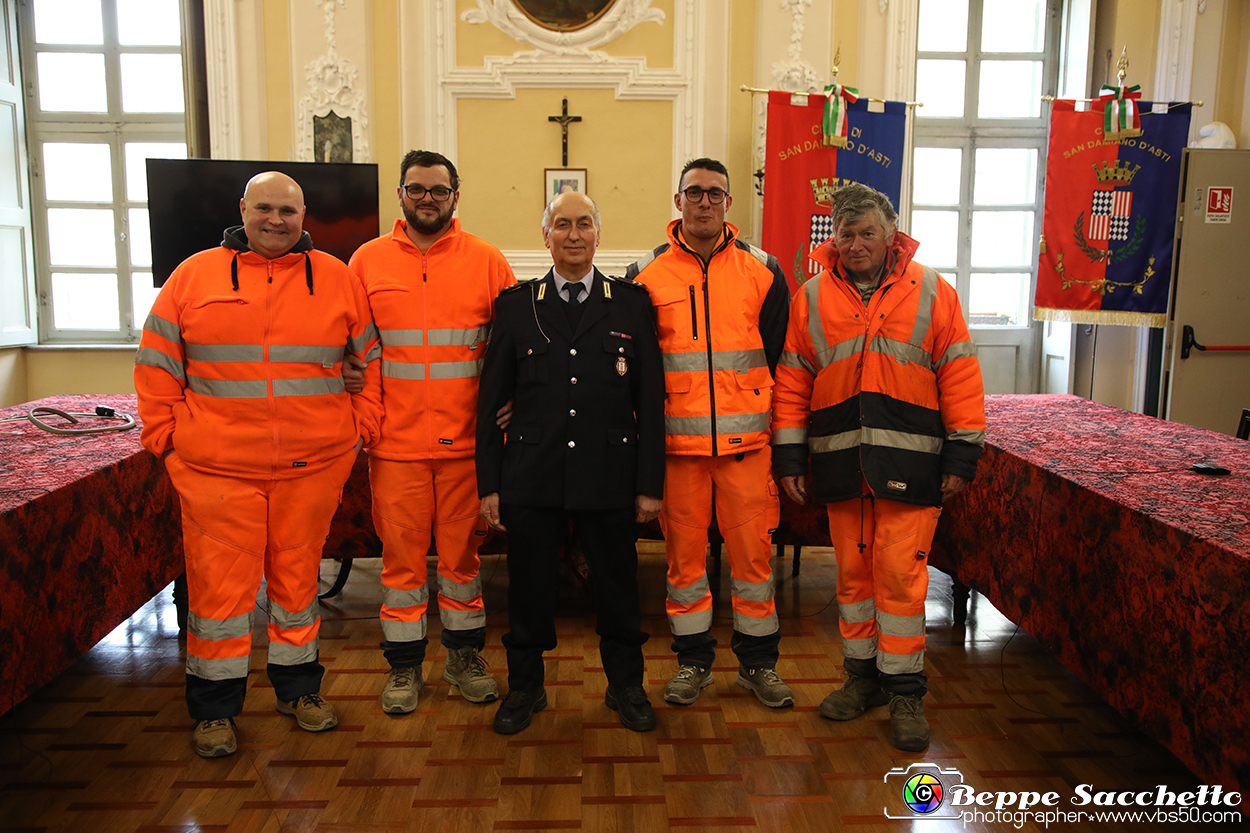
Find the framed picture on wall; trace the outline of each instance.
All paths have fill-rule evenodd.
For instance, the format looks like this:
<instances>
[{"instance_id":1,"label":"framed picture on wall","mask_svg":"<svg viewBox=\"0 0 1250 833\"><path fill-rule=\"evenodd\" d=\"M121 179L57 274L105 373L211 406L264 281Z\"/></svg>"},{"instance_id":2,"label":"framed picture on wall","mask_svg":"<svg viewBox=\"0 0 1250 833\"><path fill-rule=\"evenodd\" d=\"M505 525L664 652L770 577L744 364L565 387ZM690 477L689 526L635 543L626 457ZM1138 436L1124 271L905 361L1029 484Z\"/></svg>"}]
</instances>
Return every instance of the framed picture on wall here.
<instances>
[{"instance_id":1,"label":"framed picture on wall","mask_svg":"<svg viewBox=\"0 0 1250 833\"><path fill-rule=\"evenodd\" d=\"M581 168L545 168L544 205L560 193L569 192L587 193L587 169Z\"/></svg>"}]
</instances>

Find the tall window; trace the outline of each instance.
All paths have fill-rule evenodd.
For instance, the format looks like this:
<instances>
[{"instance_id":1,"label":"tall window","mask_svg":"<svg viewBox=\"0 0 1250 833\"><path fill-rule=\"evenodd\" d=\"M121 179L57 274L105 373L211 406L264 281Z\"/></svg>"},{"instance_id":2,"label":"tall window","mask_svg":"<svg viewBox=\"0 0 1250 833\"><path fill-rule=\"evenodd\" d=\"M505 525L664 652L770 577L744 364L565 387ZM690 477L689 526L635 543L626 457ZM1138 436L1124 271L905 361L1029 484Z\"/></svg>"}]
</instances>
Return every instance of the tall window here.
<instances>
[{"instance_id":1,"label":"tall window","mask_svg":"<svg viewBox=\"0 0 1250 833\"><path fill-rule=\"evenodd\" d=\"M21 35L26 86L41 341L136 341L156 292L152 285L145 162L146 158L186 158L180 9L178 0L35 0L22 6Z\"/></svg>"},{"instance_id":2,"label":"tall window","mask_svg":"<svg viewBox=\"0 0 1250 833\"><path fill-rule=\"evenodd\" d=\"M1041 196L1047 127L1040 96L1055 93L1060 0L920 0L916 96L925 105L916 112L911 230L924 244L922 261L940 270L957 287L971 328L1028 328L1041 223Z\"/></svg>"}]
</instances>

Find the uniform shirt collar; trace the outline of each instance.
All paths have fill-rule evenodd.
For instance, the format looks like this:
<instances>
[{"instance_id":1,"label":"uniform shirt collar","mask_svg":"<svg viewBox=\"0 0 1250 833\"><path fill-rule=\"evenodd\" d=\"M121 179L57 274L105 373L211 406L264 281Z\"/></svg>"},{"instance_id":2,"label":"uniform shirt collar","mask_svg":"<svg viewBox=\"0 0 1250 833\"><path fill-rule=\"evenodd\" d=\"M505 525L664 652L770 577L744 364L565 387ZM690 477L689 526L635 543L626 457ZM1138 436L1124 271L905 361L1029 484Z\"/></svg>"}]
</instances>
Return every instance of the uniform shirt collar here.
<instances>
[{"instance_id":1,"label":"uniform shirt collar","mask_svg":"<svg viewBox=\"0 0 1250 833\"><path fill-rule=\"evenodd\" d=\"M584 291L582 298L584 300L589 297L593 279L594 268L592 266L581 278L572 280L566 279L553 267L552 272L555 284L556 290L562 300L569 301L569 295L566 288L569 283L579 283L583 285Z\"/></svg>"}]
</instances>

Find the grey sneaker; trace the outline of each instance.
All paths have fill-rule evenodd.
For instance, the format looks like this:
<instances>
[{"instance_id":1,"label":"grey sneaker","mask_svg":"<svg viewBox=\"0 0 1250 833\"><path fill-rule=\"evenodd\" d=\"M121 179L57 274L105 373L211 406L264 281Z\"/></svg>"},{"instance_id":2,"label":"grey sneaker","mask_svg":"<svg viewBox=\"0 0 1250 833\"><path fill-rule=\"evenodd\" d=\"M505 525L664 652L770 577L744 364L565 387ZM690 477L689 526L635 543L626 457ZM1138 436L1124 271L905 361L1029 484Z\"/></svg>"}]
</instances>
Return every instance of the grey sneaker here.
<instances>
[{"instance_id":1,"label":"grey sneaker","mask_svg":"<svg viewBox=\"0 0 1250 833\"><path fill-rule=\"evenodd\" d=\"M911 752L922 752L930 743L930 729L924 714L924 709L921 697L913 695L895 695L890 696L889 707L891 718L891 736L894 746L899 750Z\"/></svg>"},{"instance_id":2,"label":"grey sneaker","mask_svg":"<svg viewBox=\"0 0 1250 833\"><path fill-rule=\"evenodd\" d=\"M417 665L393 667L381 695L383 712L390 714L409 714L417 708L420 692L423 686L423 676L421 666Z\"/></svg>"},{"instance_id":3,"label":"grey sneaker","mask_svg":"<svg viewBox=\"0 0 1250 833\"><path fill-rule=\"evenodd\" d=\"M753 692L761 703L771 708L780 708L794 705L793 691L781 679L773 668L747 668L740 665L737 684L741 687Z\"/></svg>"},{"instance_id":4,"label":"grey sneaker","mask_svg":"<svg viewBox=\"0 0 1250 833\"><path fill-rule=\"evenodd\" d=\"M666 702L679 705L690 705L696 701L702 689L711 685L713 681L711 670L691 665L681 665L675 675L666 686L664 693L664 698Z\"/></svg>"},{"instance_id":5,"label":"grey sneaker","mask_svg":"<svg viewBox=\"0 0 1250 833\"><path fill-rule=\"evenodd\" d=\"M226 756L234 753L237 748L237 739L233 719L229 718L199 720L196 724L193 731L194 751L200 756L206 758L213 758Z\"/></svg>"},{"instance_id":6,"label":"grey sneaker","mask_svg":"<svg viewBox=\"0 0 1250 833\"><path fill-rule=\"evenodd\" d=\"M276 708L279 713L295 717L300 728L310 732L320 732L330 730L337 726L337 717L334 707L317 693L304 695L291 702L277 701Z\"/></svg>"},{"instance_id":7,"label":"grey sneaker","mask_svg":"<svg viewBox=\"0 0 1250 833\"><path fill-rule=\"evenodd\" d=\"M499 698L497 682L486 672L486 663L476 648L470 647L449 650L443 678L446 682L459 688L461 696L472 703L489 703Z\"/></svg>"},{"instance_id":8,"label":"grey sneaker","mask_svg":"<svg viewBox=\"0 0 1250 833\"><path fill-rule=\"evenodd\" d=\"M838 721L847 721L861 716L867 709L884 705L889 701L889 696L882 690L879 678L867 678L848 673L842 688L831 692L820 704L820 714L827 719Z\"/></svg>"}]
</instances>

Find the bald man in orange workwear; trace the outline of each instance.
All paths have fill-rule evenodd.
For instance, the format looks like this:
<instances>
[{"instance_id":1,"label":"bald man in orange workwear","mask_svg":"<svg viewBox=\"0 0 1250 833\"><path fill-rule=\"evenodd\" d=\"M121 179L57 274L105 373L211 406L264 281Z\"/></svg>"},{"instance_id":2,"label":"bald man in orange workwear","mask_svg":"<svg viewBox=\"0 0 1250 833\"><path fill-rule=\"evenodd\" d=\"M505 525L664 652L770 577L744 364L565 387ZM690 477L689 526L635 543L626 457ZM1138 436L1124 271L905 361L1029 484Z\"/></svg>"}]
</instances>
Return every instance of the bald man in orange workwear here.
<instances>
[{"instance_id":1,"label":"bald man in orange workwear","mask_svg":"<svg viewBox=\"0 0 1250 833\"><path fill-rule=\"evenodd\" d=\"M244 225L226 229L221 246L188 257L164 284L145 323L134 371L144 446L162 458L181 502L190 612L187 641L186 700L194 721L194 750L203 757L227 756L238 748L234 719L243 709L251 650L251 620L263 579L268 581L268 676L274 687L279 712L293 716L301 728L318 733L338 724L333 706L319 695L324 668L318 661L319 615L317 585L322 548L344 485L361 445L377 438L381 407L377 380L367 380L362 394L348 395L340 374L345 344L352 354L363 356L378 341L362 284L343 262L314 248L303 228L305 202L299 184L284 174L269 171L252 178L239 205Z\"/></svg>"}]
</instances>

